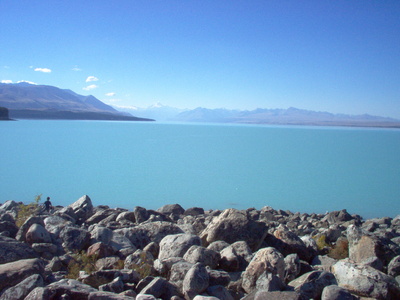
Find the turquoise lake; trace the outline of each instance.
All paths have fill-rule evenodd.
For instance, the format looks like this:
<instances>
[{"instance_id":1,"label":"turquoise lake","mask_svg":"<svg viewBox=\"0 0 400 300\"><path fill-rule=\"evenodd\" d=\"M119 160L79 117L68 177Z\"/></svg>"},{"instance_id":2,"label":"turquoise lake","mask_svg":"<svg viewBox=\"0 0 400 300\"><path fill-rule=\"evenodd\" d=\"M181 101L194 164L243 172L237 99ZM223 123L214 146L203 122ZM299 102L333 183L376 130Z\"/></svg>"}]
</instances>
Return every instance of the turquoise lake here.
<instances>
[{"instance_id":1,"label":"turquoise lake","mask_svg":"<svg viewBox=\"0 0 400 300\"><path fill-rule=\"evenodd\" d=\"M50 196L54 205L68 205L87 193L95 204L132 209L137 205L150 209L156 209L166 204L178 203L185 208L199 206L206 209L245 208L269 206L294 212L323 213L334 210L346 209L351 214L359 214L365 218L389 216L394 217L400 213L400 129L381 129L322 127L156 123L152 122L53 121L21 121L0 123L0 203L10 200L32 202L36 194L43 194L43 198Z\"/></svg>"}]
</instances>

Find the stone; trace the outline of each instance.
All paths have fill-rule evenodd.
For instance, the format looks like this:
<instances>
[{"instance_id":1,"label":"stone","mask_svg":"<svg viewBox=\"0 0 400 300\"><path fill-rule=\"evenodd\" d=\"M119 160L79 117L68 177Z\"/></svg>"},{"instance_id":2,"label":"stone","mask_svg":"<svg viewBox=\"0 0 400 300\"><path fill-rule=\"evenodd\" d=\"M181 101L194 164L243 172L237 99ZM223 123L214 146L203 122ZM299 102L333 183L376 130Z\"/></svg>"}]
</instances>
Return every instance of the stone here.
<instances>
[{"instance_id":1,"label":"stone","mask_svg":"<svg viewBox=\"0 0 400 300\"><path fill-rule=\"evenodd\" d=\"M44 226L43 218L42 217L38 217L35 216L28 218L21 226L18 231L16 236L16 240L24 242L26 241L26 234L30 227L34 224L38 224Z\"/></svg>"},{"instance_id":2,"label":"stone","mask_svg":"<svg viewBox=\"0 0 400 300\"><path fill-rule=\"evenodd\" d=\"M62 241L62 247L68 251L80 251L88 248L90 241L90 235L88 231L84 229L80 228L67 226L60 232L60 238Z\"/></svg>"},{"instance_id":3,"label":"stone","mask_svg":"<svg viewBox=\"0 0 400 300\"><path fill-rule=\"evenodd\" d=\"M331 267L338 261L326 255L319 255L315 257L314 258L311 263L311 265L312 265L320 270L325 270L323 271L331 272Z\"/></svg>"},{"instance_id":4,"label":"stone","mask_svg":"<svg viewBox=\"0 0 400 300\"><path fill-rule=\"evenodd\" d=\"M240 260L234 248L230 245L229 246L223 249L220 253L221 258L220 261L220 268L221 268L226 271L231 272L235 272L240 270Z\"/></svg>"},{"instance_id":5,"label":"stone","mask_svg":"<svg viewBox=\"0 0 400 300\"><path fill-rule=\"evenodd\" d=\"M156 210L159 212L163 214L168 216L172 214L175 215L180 216L178 215L183 215L185 211L179 204L168 204L170 205L165 205Z\"/></svg>"},{"instance_id":6,"label":"stone","mask_svg":"<svg viewBox=\"0 0 400 300\"><path fill-rule=\"evenodd\" d=\"M124 262L124 261L119 258L121 257L115 256L107 256L109 257L104 257L96 260L95 265L96 270L102 270L119 269L123 266Z\"/></svg>"},{"instance_id":7,"label":"stone","mask_svg":"<svg viewBox=\"0 0 400 300\"><path fill-rule=\"evenodd\" d=\"M257 279L256 284L256 290L276 291L280 291L284 289L285 287L285 283L277 276L271 273L267 273L263 272Z\"/></svg>"},{"instance_id":8,"label":"stone","mask_svg":"<svg viewBox=\"0 0 400 300\"><path fill-rule=\"evenodd\" d=\"M133 297L125 295L117 294L110 292L100 291L96 291L98 292L91 292L89 295L88 300L135 300L135 297Z\"/></svg>"},{"instance_id":9,"label":"stone","mask_svg":"<svg viewBox=\"0 0 400 300\"><path fill-rule=\"evenodd\" d=\"M195 235L181 233L179 234L167 235L159 242L160 248L159 259L162 260L171 257L183 257L186 252L191 246L196 245L201 246L201 241L199 237Z\"/></svg>"},{"instance_id":10,"label":"stone","mask_svg":"<svg viewBox=\"0 0 400 300\"><path fill-rule=\"evenodd\" d=\"M97 289L102 285L107 284L113 281L116 277L121 277L124 283L128 282L137 284L139 281L139 275L137 272L130 270L131 271L125 270L101 270L92 273L88 276L82 279L82 282L96 289Z\"/></svg>"},{"instance_id":11,"label":"stone","mask_svg":"<svg viewBox=\"0 0 400 300\"><path fill-rule=\"evenodd\" d=\"M283 255L274 248L273 247L261 248L263 249L258 250L243 274L243 279L242 286L244 290L248 293L252 292L256 287L256 283L258 278L265 272L270 273L278 276L282 281L284 278L285 264Z\"/></svg>"},{"instance_id":12,"label":"stone","mask_svg":"<svg viewBox=\"0 0 400 300\"><path fill-rule=\"evenodd\" d=\"M304 300L299 293L292 291L268 291L262 290L260 291L256 291L241 299L244 300L267 300L265 299L272 300Z\"/></svg>"},{"instance_id":13,"label":"stone","mask_svg":"<svg viewBox=\"0 0 400 300\"><path fill-rule=\"evenodd\" d=\"M208 295L215 297L220 300L234 300L234 299L227 289L223 286L219 285L212 285L214 286L210 286L206 289Z\"/></svg>"},{"instance_id":14,"label":"stone","mask_svg":"<svg viewBox=\"0 0 400 300\"><path fill-rule=\"evenodd\" d=\"M188 298L192 299L197 295L202 293L208 288L209 284L209 276L206 269L204 265L200 263L197 263L191 267L185 276L183 281L182 288L183 293L187 299Z\"/></svg>"},{"instance_id":15,"label":"stone","mask_svg":"<svg viewBox=\"0 0 400 300\"><path fill-rule=\"evenodd\" d=\"M230 283L231 279L229 273L221 270L216 270L208 269L207 271L209 275L209 285L212 286L217 285L226 286Z\"/></svg>"},{"instance_id":16,"label":"stone","mask_svg":"<svg viewBox=\"0 0 400 300\"><path fill-rule=\"evenodd\" d=\"M150 242L150 243L146 245L143 249L143 250L148 252L152 254L154 258L158 258L159 253L160 249L158 243L154 242Z\"/></svg>"},{"instance_id":17,"label":"stone","mask_svg":"<svg viewBox=\"0 0 400 300\"><path fill-rule=\"evenodd\" d=\"M326 286L323 290L321 297L321 300L356 300L357 298L355 297L349 292L347 290L336 285L329 285L331 286Z\"/></svg>"},{"instance_id":18,"label":"stone","mask_svg":"<svg viewBox=\"0 0 400 300\"><path fill-rule=\"evenodd\" d=\"M32 249L32 247L25 243L17 241L13 239L8 239L10 240L4 241L6 240L0 241L0 264L11 263L9 262L17 261L23 259L36 258L38 257L38 253Z\"/></svg>"},{"instance_id":19,"label":"stone","mask_svg":"<svg viewBox=\"0 0 400 300\"><path fill-rule=\"evenodd\" d=\"M36 274L43 276L45 271L43 262L39 259L23 259L18 261L2 264L0 266L0 293L3 289L14 286L30 276Z\"/></svg>"},{"instance_id":20,"label":"stone","mask_svg":"<svg viewBox=\"0 0 400 300\"><path fill-rule=\"evenodd\" d=\"M99 210L97 211L89 217L87 219L85 222L87 225L91 225L100 223L101 221L105 219L111 215L117 214L115 210L113 209L105 209L103 210Z\"/></svg>"},{"instance_id":21,"label":"stone","mask_svg":"<svg viewBox=\"0 0 400 300\"><path fill-rule=\"evenodd\" d=\"M48 232L54 234L57 238L59 235L59 234L64 227L68 226L72 226L73 224L74 223L69 220L67 220L61 217L56 215L51 215L53 216L46 217L44 220L45 228Z\"/></svg>"},{"instance_id":22,"label":"stone","mask_svg":"<svg viewBox=\"0 0 400 300\"><path fill-rule=\"evenodd\" d=\"M333 211L327 214L327 216L321 221L325 221L325 220L330 224L337 224L346 222L352 220L353 218L344 208L343 210L337 211Z\"/></svg>"},{"instance_id":23,"label":"stone","mask_svg":"<svg viewBox=\"0 0 400 300\"><path fill-rule=\"evenodd\" d=\"M75 215L76 215L77 219L78 222L81 223L85 222L91 216L93 212L93 207L92 202L89 196L85 195L84 195L72 204L68 206L72 209L72 210Z\"/></svg>"},{"instance_id":24,"label":"stone","mask_svg":"<svg viewBox=\"0 0 400 300\"><path fill-rule=\"evenodd\" d=\"M156 297L152 296L154 295L143 294L139 294L137 295L135 300L157 300Z\"/></svg>"},{"instance_id":25,"label":"stone","mask_svg":"<svg viewBox=\"0 0 400 300\"><path fill-rule=\"evenodd\" d=\"M190 263L185 261L181 261L173 264L170 268L170 272L169 281L179 288L179 289L183 294L183 282L187 273L193 266L194 265Z\"/></svg>"},{"instance_id":26,"label":"stone","mask_svg":"<svg viewBox=\"0 0 400 300\"><path fill-rule=\"evenodd\" d=\"M211 243L207 246L207 248L218 252L222 251L223 249L229 246L230 246L230 244L224 241L218 240L220 241L215 241Z\"/></svg>"},{"instance_id":27,"label":"stone","mask_svg":"<svg viewBox=\"0 0 400 300\"><path fill-rule=\"evenodd\" d=\"M157 298L166 299L170 299L174 296L178 296L179 294L178 290L177 290L176 286L175 286L163 278L159 277L156 277L145 287L140 291L140 293L145 294L150 294Z\"/></svg>"},{"instance_id":28,"label":"stone","mask_svg":"<svg viewBox=\"0 0 400 300\"><path fill-rule=\"evenodd\" d=\"M153 266L158 274L163 277L168 277L168 275L172 266L177 263L180 262L184 261L183 258L177 257L172 257L170 258L161 260L157 259L154 262Z\"/></svg>"},{"instance_id":29,"label":"stone","mask_svg":"<svg viewBox=\"0 0 400 300\"><path fill-rule=\"evenodd\" d=\"M267 228L265 223L248 219L246 212L241 211L234 209L226 209L224 212L210 222L200 235L204 245L208 245L214 241L223 240L230 244L239 241L245 241L253 251L258 249L263 241L267 233Z\"/></svg>"},{"instance_id":30,"label":"stone","mask_svg":"<svg viewBox=\"0 0 400 300\"><path fill-rule=\"evenodd\" d=\"M290 282L289 282L288 286L292 288L297 292L301 294L301 296L307 299L318 299L321 297L323 289L327 286L337 284L335 277L332 273L324 271L312 271L301 276Z\"/></svg>"},{"instance_id":31,"label":"stone","mask_svg":"<svg viewBox=\"0 0 400 300\"><path fill-rule=\"evenodd\" d=\"M133 253L137 249L131 242L128 238L123 235L118 233L117 230L113 231L110 229L103 226L94 226L90 231L91 238L96 241L101 242L108 246L109 246L118 251L122 252L126 252Z\"/></svg>"},{"instance_id":32,"label":"stone","mask_svg":"<svg viewBox=\"0 0 400 300\"><path fill-rule=\"evenodd\" d=\"M105 291L115 293L121 293L124 289L124 284L121 278L119 277L117 277L110 282L99 286L99 290L101 291Z\"/></svg>"},{"instance_id":33,"label":"stone","mask_svg":"<svg viewBox=\"0 0 400 300\"><path fill-rule=\"evenodd\" d=\"M150 216L149 212L145 209L145 208L137 206L134 209L134 214L136 222L137 223L139 224L144 222L148 220Z\"/></svg>"},{"instance_id":34,"label":"stone","mask_svg":"<svg viewBox=\"0 0 400 300\"><path fill-rule=\"evenodd\" d=\"M197 207L191 207L193 208L189 208L185 210L184 215L189 216L193 216L204 215L204 213L205 213L203 208Z\"/></svg>"},{"instance_id":35,"label":"stone","mask_svg":"<svg viewBox=\"0 0 400 300\"><path fill-rule=\"evenodd\" d=\"M388 275L393 276L391 277L396 277L400 275L400 255L395 257L390 261L390 262L388 266Z\"/></svg>"},{"instance_id":36,"label":"stone","mask_svg":"<svg viewBox=\"0 0 400 300\"><path fill-rule=\"evenodd\" d=\"M371 297L379 299L400 299L400 289L394 278L383 273L369 266L351 263L349 260L340 260L332 267L332 271L336 278L339 286L344 288L356 295L364 297Z\"/></svg>"},{"instance_id":37,"label":"stone","mask_svg":"<svg viewBox=\"0 0 400 300\"><path fill-rule=\"evenodd\" d=\"M9 237L15 238L17 233L19 229L15 224L15 222L5 221L1 221L0 224L0 232L8 232Z\"/></svg>"},{"instance_id":38,"label":"stone","mask_svg":"<svg viewBox=\"0 0 400 300\"><path fill-rule=\"evenodd\" d=\"M289 254L284 258L285 268L284 272L285 272L284 278L284 282L289 282L297 278L300 273L301 264L300 266L300 260L297 254Z\"/></svg>"},{"instance_id":39,"label":"stone","mask_svg":"<svg viewBox=\"0 0 400 300\"><path fill-rule=\"evenodd\" d=\"M44 287L43 295L46 295L46 297L40 298L35 298L38 299L88 299L89 295L93 292L97 292L97 290L88 285L87 285L76 280L68 279L62 279L62 280L52 283ZM30 297L31 293L35 292L35 288L27 297ZM34 297L30 299L35 299Z\"/></svg>"},{"instance_id":40,"label":"stone","mask_svg":"<svg viewBox=\"0 0 400 300\"><path fill-rule=\"evenodd\" d=\"M90 256L96 256L97 259L100 259L105 257L112 256L115 252L115 250L111 246L101 242L97 242L97 243L91 245L87 250L87 255Z\"/></svg>"},{"instance_id":41,"label":"stone","mask_svg":"<svg viewBox=\"0 0 400 300\"><path fill-rule=\"evenodd\" d=\"M157 222L142 223L137 226L128 228L120 229L113 231L127 237L136 248L143 249L148 243L153 242L160 243L163 238L168 235L175 234L184 233L177 225L170 222L160 221L155 221Z\"/></svg>"},{"instance_id":42,"label":"stone","mask_svg":"<svg viewBox=\"0 0 400 300\"><path fill-rule=\"evenodd\" d=\"M49 243L52 241L51 237L49 233L45 228L45 227L39 224L32 224L26 233L25 241L30 244L37 243Z\"/></svg>"},{"instance_id":43,"label":"stone","mask_svg":"<svg viewBox=\"0 0 400 300\"><path fill-rule=\"evenodd\" d=\"M42 276L38 274L34 274L21 281L21 282L12 287L8 288L5 292L1 294L0 299L1 300L23 300L31 291L37 287L43 287L44 283L43 278Z\"/></svg>"},{"instance_id":44,"label":"stone","mask_svg":"<svg viewBox=\"0 0 400 300\"><path fill-rule=\"evenodd\" d=\"M122 212L117 216L116 221L119 222L126 222L126 221L134 223L136 222L135 213L133 212L125 211L127 212Z\"/></svg>"},{"instance_id":45,"label":"stone","mask_svg":"<svg viewBox=\"0 0 400 300\"><path fill-rule=\"evenodd\" d=\"M201 295L197 295L192 299L195 300L220 300L219 298L212 296L205 296Z\"/></svg>"},{"instance_id":46,"label":"stone","mask_svg":"<svg viewBox=\"0 0 400 300\"><path fill-rule=\"evenodd\" d=\"M155 271L153 266L154 262L154 259L150 252L144 251L140 249L137 249L134 253L130 255L125 259L124 266L125 269L132 269L138 272L142 278L154 274Z\"/></svg>"},{"instance_id":47,"label":"stone","mask_svg":"<svg viewBox=\"0 0 400 300\"><path fill-rule=\"evenodd\" d=\"M192 245L186 252L183 257L185 260L189 262L194 264L198 262L202 263L206 266L208 266L212 269L215 269L219 263L221 257L219 253L213 250L208 249L204 247L197 245Z\"/></svg>"}]
</instances>

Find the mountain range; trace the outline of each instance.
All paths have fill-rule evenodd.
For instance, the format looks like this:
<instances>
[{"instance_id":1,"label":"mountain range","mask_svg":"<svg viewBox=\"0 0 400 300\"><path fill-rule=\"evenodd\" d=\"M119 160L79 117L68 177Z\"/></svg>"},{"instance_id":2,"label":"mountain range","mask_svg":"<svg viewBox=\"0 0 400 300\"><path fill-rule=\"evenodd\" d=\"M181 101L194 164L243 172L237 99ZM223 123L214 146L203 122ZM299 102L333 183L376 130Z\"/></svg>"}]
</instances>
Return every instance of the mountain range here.
<instances>
[{"instance_id":1,"label":"mountain range","mask_svg":"<svg viewBox=\"0 0 400 300\"><path fill-rule=\"evenodd\" d=\"M96 120L117 120L144 121L149 119L135 117L129 114L121 112L102 102L93 96L84 96L67 89L61 89L53 86L43 85L36 85L23 82L15 84L10 84L0 83L0 107L4 107L8 108L10 118L19 119L73 119Z\"/></svg>"},{"instance_id":2,"label":"mountain range","mask_svg":"<svg viewBox=\"0 0 400 300\"><path fill-rule=\"evenodd\" d=\"M337 114L300 109L292 107L287 109L264 109L260 108L253 110L231 110L222 108L216 109L211 109L199 107L191 110L174 108L158 103L147 108L130 108L114 107L125 112L141 114L139 115L159 121L188 122L219 123L254 124L300 125L333 126L349 126L372 127L392 127L396 128L400 127L400 120L384 117L368 115L369 114L357 115Z\"/></svg>"}]
</instances>

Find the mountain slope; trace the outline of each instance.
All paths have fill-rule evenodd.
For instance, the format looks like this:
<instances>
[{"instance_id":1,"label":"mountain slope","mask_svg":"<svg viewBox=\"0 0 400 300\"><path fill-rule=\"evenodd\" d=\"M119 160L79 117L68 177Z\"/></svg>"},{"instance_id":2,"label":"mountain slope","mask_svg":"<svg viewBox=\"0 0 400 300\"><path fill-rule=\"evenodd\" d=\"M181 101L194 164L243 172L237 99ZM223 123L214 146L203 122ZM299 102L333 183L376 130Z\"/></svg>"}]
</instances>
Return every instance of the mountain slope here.
<instances>
[{"instance_id":1,"label":"mountain slope","mask_svg":"<svg viewBox=\"0 0 400 300\"><path fill-rule=\"evenodd\" d=\"M25 83L11 84L4 84L0 83L0 106L7 107L11 117L18 118L31 118L40 119L44 118L57 119L89 119L93 120L97 119L102 120L147 120L128 115L118 111L110 106L105 104L93 96L86 96L80 95L70 90L60 89L56 87L43 85L34 85Z\"/></svg>"}]
</instances>

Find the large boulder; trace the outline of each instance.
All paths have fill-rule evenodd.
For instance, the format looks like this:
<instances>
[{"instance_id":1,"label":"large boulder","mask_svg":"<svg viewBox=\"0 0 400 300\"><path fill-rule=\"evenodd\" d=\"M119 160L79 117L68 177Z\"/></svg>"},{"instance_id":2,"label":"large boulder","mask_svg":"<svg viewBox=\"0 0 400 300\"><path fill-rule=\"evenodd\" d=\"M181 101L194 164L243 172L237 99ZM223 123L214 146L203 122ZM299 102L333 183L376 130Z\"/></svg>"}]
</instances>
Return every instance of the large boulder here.
<instances>
[{"instance_id":1,"label":"large boulder","mask_svg":"<svg viewBox=\"0 0 400 300\"><path fill-rule=\"evenodd\" d=\"M8 232L7 236L14 238L15 238L16 235L19 229L15 224L14 222L8 221L0 221L0 233Z\"/></svg>"},{"instance_id":2,"label":"large boulder","mask_svg":"<svg viewBox=\"0 0 400 300\"><path fill-rule=\"evenodd\" d=\"M193 299L197 295L202 293L208 288L209 284L209 276L206 269L204 265L200 263L196 263L196 264L192 266L186 274L183 283L183 287L182 287L185 298Z\"/></svg>"},{"instance_id":3,"label":"large boulder","mask_svg":"<svg viewBox=\"0 0 400 300\"><path fill-rule=\"evenodd\" d=\"M185 211L179 204L168 204L170 205L165 205L156 210L158 212L168 216L172 214L173 215L180 216L178 215L183 215Z\"/></svg>"},{"instance_id":4,"label":"large boulder","mask_svg":"<svg viewBox=\"0 0 400 300\"><path fill-rule=\"evenodd\" d=\"M57 238L64 227L73 225L73 222L71 221L56 215L51 215L53 216L46 217L44 220L45 228L48 232L54 234Z\"/></svg>"},{"instance_id":5,"label":"large boulder","mask_svg":"<svg viewBox=\"0 0 400 300\"><path fill-rule=\"evenodd\" d=\"M215 251L201 246L196 245L192 245L187 251L184 255L183 258L187 261L194 264L198 262L200 262L207 266L208 266L212 269L216 268L219 262L221 257L219 253Z\"/></svg>"},{"instance_id":6,"label":"large boulder","mask_svg":"<svg viewBox=\"0 0 400 300\"><path fill-rule=\"evenodd\" d=\"M76 280L68 279L62 279L62 280L52 283L43 288L36 288L24 299L26 300L49 299L88 299L90 293L94 292L98 292L98 290Z\"/></svg>"},{"instance_id":7,"label":"large boulder","mask_svg":"<svg viewBox=\"0 0 400 300\"><path fill-rule=\"evenodd\" d=\"M72 204L65 208L67 213L68 214L74 217L78 223L82 223L86 221L88 218L92 216L93 212L93 207L92 202L89 196L85 195L84 195ZM70 212L72 209L72 213Z\"/></svg>"},{"instance_id":8,"label":"large boulder","mask_svg":"<svg viewBox=\"0 0 400 300\"><path fill-rule=\"evenodd\" d=\"M183 257L186 252L191 246L196 245L201 246L201 241L199 237L195 235L180 233L181 234L166 235L160 242L160 246L159 259L161 260L166 259L172 257Z\"/></svg>"},{"instance_id":9,"label":"large boulder","mask_svg":"<svg viewBox=\"0 0 400 300\"><path fill-rule=\"evenodd\" d=\"M94 225L90 232L92 240L100 242L115 249L123 253L133 253L137 249L127 237L123 235L118 233L117 231L113 231L110 229L102 226L98 226Z\"/></svg>"},{"instance_id":10,"label":"large boulder","mask_svg":"<svg viewBox=\"0 0 400 300\"><path fill-rule=\"evenodd\" d=\"M179 288L179 289L182 293L183 283L185 277L189 270L192 268L193 264L185 261L179 261L169 266L170 271L169 274L169 281Z\"/></svg>"},{"instance_id":11,"label":"large boulder","mask_svg":"<svg viewBox=\"0 0 400 300\"><path fill-rule=\"evenodd\" d=\"M347 290L336 285L329 285L331 286L326 286L323 290L321 297L321 300L354 300L359 299L354 296L348 291Z\"/></svg>"},{"instance_id":12,"label":"large boulder","mask_svg":"<svg viewBox=\"0 0 400 300\"><path fill-rule=\"evenodd\" d=\"M344 208L343 210L337 211L333 211L327 214L321 221L327 221L330 225L333 224L338 224L346 222L351 220L354 219Z\"/></svg>"},{"instance_id":13,"label":"large boulder","mask_svg":"<svg viewBox=\"0 0 400 300\"><path fill-rule=\"evenodd\" d=\"M44 222L42 217L38 217L35 216L28 218L21 226L15 238L19 241L21 241L25 242L26 240L26 234L30 227L34 224L39 224L43 226L44 226Z\"/></svg>"},{"instance_id":14,"label":"large boulder","mask_svg":"<svg viewBox=\"0 0 400 300\"><path fill-rule=\"evenodd\" d=\"M284 280L284 275L285 267L284 258L282 254L272 247L263 248L258 250L246 269L242 276L243 280L242 284L242 288L248 293L249 293L256 289L256 283L260 276L264 273L271 273L277 276L282 280Z\"/></svg>"},{"instance_id":15,"label":"large boulder","mask_svg":"<svg viewBox=\"0 0 400 300\"><path fill-rule=\"evenodd\" d=\"M39 224L33 224L28 230L26 234L26 242L30 244L37 243L51 243L52 240L50 234L45 228L45 227Z\"/></svg>"},{"instance_id":16,"label":"large boulder","mask_svg":"<svg viewBox=\"0 0 400 300\"><path fill-rule=\"evenodd\" d=\"M177 296L181 294L178 291L176 286L172 284L163 278L159 277L156 277L147 285L139 292L142 294L150 294L154 296L155 297L163 299L170 299L174 296Z\"/></svg>"},{"instance_id":17,"label":"large boulder","mask_svg":"<svg viewBox=\"0 0 400 300\"><path fill-rule=\"evenodd\" d=\"M14 286L30 276L36 274L43 276L45 271L43 262L39 259L25 259L19 260L14 262L2 264L0 266L0 294L3 289Z\"/></svg>"},{"instance_id":18,"label":"large boulder","mask_svg":"<svg viewBox=\"0 0 400 300\"><path fill-rule=\"evenodd\" d=\"M323 290L326 286L337 284L335 277L332 273L324 271L312 271L301 276L290 282L289 282L288 286L292 288L297 292L301 294L305 299L318 299L321 297Z\"/></svg>"},{"instance_id":19,"label":"large boulder","mask_svg":"<svg viewBox=\"0 0 400 300\"><path fill-rule=\"evenodd\" d=\"M390 262L388 266L388 275L393 276L391 277L396 277L400 275L400 255L395 257L390 261Z\"/></svg>"},{"instance_id":20,"label":"large boulder","mask_svg":"<svg viewBox=\"0 0 400 300\"><path fill-rule=\"evenodd\" d=\"M183 231L176 225L170 222L160 221L152 222L142 223L135 227L126 228L120 229L115 230L114 232L121 234L129 239L136 248L142 249L151 242L159 243L165 236L173 234L183 233Z\"/></svg>"},{"instance_id":21,"label":"large boulder","mask_svg":"<svg viewBox=\"0 0 400 300\"><path fill-rule=\"evenodd\" d=\"M31 291L37 287L43 287L44 285L43 277L39 274L35 274L28 277L19 283L14 286L7 289L0 297L1 300L23 300Z\"/></svg>"},{"instance_id":22,"label":"large boulder","mask_svg":"<svg viewBox=\"0 0 400 300\"><path fill-rule=\"evenodd\" d=\"M78 252L82 250L87 249L90 243L90 235L88 231L84 229L80 228L73 227L67 226L60 233L60 237L62 241L62 247L68 251L78 251Z\"/></svg>"},{"instance_id":23,"label":"large boulder","mask_svg":"<svg viewBox=\"0 0 400 300\"><path fill-rule=\"evenodd\" d=\"M340 286L359 296L366 297L371 297L379 299L400 299L400 290L398 284L393 277L387 275L367 265L355 264L352 263L347 260L341 260L332 266L332 271L336 278L339 286Z\"/></svg>"},{"instance_id":24,"label":"large boulder","mask_svg":"<svg viewBox=\"0 0 400 300\"><path fill-rule=\"evenodd\" d=\"M254 251L258 249L263 241L267 233L267 227L265 223L256 221L249 219L245 211L241 211L234 209L228 209L212 220L202 232L200 236L205 246L215 241L222 240L231 244L238 241L246 241L250 248Z\"/></svg>"},{"instance_id":25,"label":"large boulder","mask_svg":"<svg viewBox=\"0 0 400 300\"><path fill-rule=\"evenodd\" d=\"M0 264L11 263L9 262L17 261L23 259L37 258L38 254L32 249L30 245L22 242L19 242L13 239L9 239L2 237L0 240Z\"/></svg>"}]
</instances>

